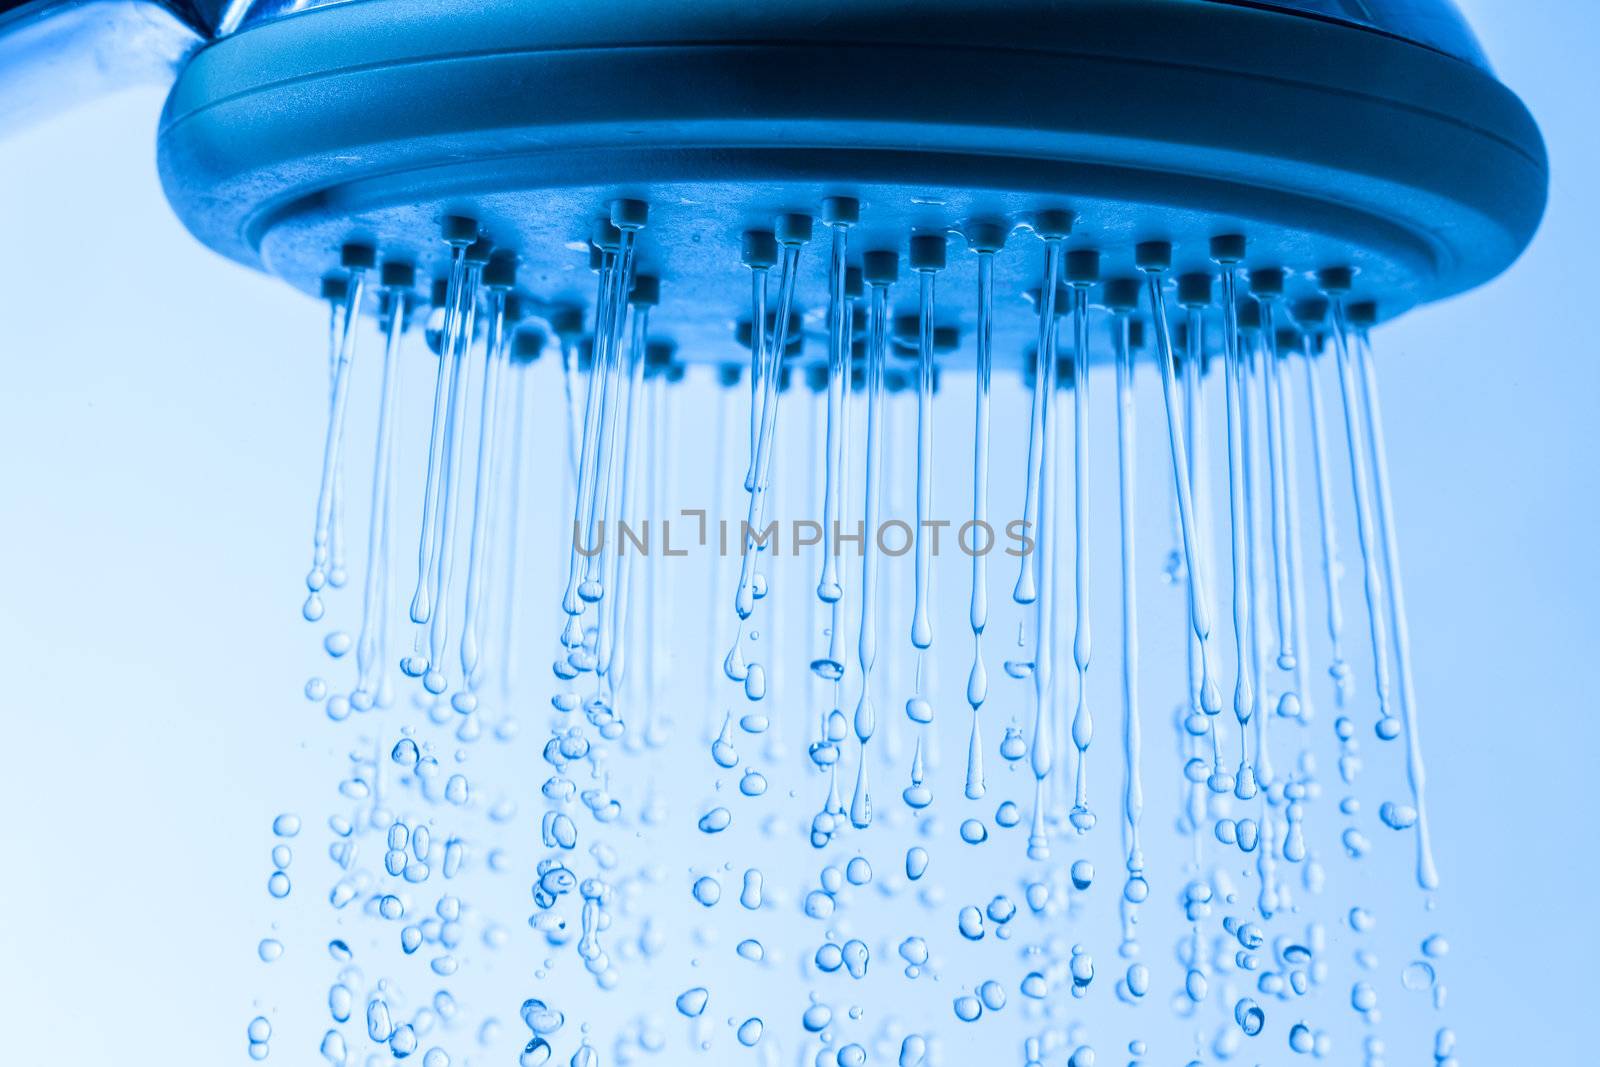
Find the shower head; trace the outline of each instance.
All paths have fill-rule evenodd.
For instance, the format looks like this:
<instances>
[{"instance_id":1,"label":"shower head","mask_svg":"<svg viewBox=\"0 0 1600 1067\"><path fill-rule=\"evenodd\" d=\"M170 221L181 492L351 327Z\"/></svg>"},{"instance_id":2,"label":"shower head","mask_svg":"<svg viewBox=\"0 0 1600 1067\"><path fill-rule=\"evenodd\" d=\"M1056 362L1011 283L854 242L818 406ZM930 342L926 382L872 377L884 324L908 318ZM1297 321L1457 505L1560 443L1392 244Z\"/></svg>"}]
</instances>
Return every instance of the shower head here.
<instances>
[{"instance_id":1,"label":"shower head","mask_svg":"<svg viewBox=\"0 0 1600 1067\"><path fill-rule=\"evenodd\" d=\"M1510 264L1531 238L1544 206L1547 171L1540 134L1519 101L1489 73L1472 38L1448 4L1363 5L1360 21L1332 2L1233 3L1216 0L1013 0L1009 3L810 0L802 5L723 0L687 5L628 0L598 8L577 1L354 0L281 15L259 3L237 32L202 48L179 74L160 127L160 169L168 197L183 222L211 248L314 293L343 242L358 237L437 276L450 255L438 236L442 215L470 215L497 246L516 250L534 306L581 305L591 288L585 255L594 218L619 196L651 205L638 265L664 279L666 293L652 320L692 358L736 358L733 322L747 310L736 275L740 235L784 212L814 213L827 195L859 199L853 248L904 248L911 233L1007 229L1047 209L1070 212L1068 247L1102 250L1106 276L1133 271L1136 244L1154 239L1173 243L1173 274L1211 269L1209 240L1235 232L1249 238L1243 267L1287 268L1287 298L1314 296L1316 269L1352 267L1354 296L1376 300L1383 317L1480 285ZM995 288L1002 298L1038 286L1035 256L997 256ZM1034 330L1023 320L998 318L996 351L1019 352ZM801 290L826 284L820 255L800 277ZM973 257L951 252L950 270L974 272ZM973 311L950 309L951 323L970 331Z\"/></svg>"},{"instance_id":2,"label":"shower head","mask_svg":"<svg viewBox=\"0 0 1600 1067\"><path fill-rule=\"evenodd\" d=\"M988 1062L1013 1038L1029 1064L1095 1062L1077 1015L1146 1063L1145 1027L1170 993L1176 1048L1243 1054L1259 1036L1330 1059L1332 1002L1377 1063L1377 958L1358 940L1388 868L1348 870L1364 904L1323 891L1325 869L1386 850L1370 815L1404 842L1420 889L1437 891L1402 572L1370 327L1493 278L1528 245L1544 208L1547 168L1539 133L1446 0L232 0L190 8L203 44L179 71L159 127L159 173L176 214L211 249L321 298L330 314L326 383L317 354L314 413L326 417L302 610L342 678L308 680L304 694L358 736L331 820L337 984L315 1011L328 1063L411 1057L447 1065L470 1034L492 1056L507 993L533 971L521 1063L601 1061L589 1042L616 1039L615 1064L676 1041L653 1017L672 974L703 982L673 1000L695 1054L728 1061L714 1017L753 1055L849 1065L875 1063ZM514 877L544 963L518 972L455 940L469 927L498 949ZM843 994L887 941L895 946L915 987ZM1161 524L1164 596L1142 595L1140 517ZM1433 969L1447 942L1430 932L1399 982L1445 1001ZM509 842L539 763L537 866ZM771 966L723 974L710 949L749 924L734 957ZM552 656L540 699L514 686L519 664ZM1116 620L1118 693L1090 633ZM953 578L968 600L954 647L940 591ZM441 981L431 1009L399 995L414 974ZM1140 483L1142 399L1160 456ZM694 646L706 671L674 671L669 639ZM1105 733L1120 730L1121 790L1108 785ZM1343 557L1365 596L1346 627ZM249 1026L251 1057L264 1059L272 1029L264 1015ZM519 627L533 588L546 596L534 639ZM1362 969L1346 997L1335 948ZM267 884L288 896L288 846ZM1452 1063L1453 1035L1438 1030L1435 1061ZM375 319L382 351L355 356ZM706 570L673 571L694 550Z\"/></svg>"}]
</instances>

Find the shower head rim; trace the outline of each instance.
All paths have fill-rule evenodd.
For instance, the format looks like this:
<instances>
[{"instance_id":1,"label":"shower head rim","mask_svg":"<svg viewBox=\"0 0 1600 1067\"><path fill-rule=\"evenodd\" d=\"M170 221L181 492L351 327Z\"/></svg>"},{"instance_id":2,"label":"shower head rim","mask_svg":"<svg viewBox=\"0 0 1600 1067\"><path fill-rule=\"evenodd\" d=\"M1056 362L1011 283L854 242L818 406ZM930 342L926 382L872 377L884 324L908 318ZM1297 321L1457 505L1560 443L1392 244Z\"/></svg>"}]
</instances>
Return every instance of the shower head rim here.
<instances>
[{"instance_id":1,"label":"shower head rim","mask_svg":"<svg viewBox=\"0 0 1600 1067\"><path fill-rule=\"evenodd\" d=\"M1473 65L1372 32L1250 8L1153 0L1019 2L1020 26L984 19L975 42L957 41L958 18L872 26L890 36L861 64L843 0L813 0L804 11L838 17L823 30L739 23L715 39L667 40L661 19L629 28L630 39L576 47L511 0L389 0L316 9L236 34L200 52L172 90L159 137L162 180L179 217L211 248L312 291L323 270L321 245L362 237L392 250L389 208L425 204L429 213L479 216L493 239L530 250L514 210L497 218L489 202L523 190L529 203L589 197L570 223L579 229L618 196L655 200L663 213L719 182L757 190L719 238L793 210L816 214L830 196L850 195L866 202L856 241L903 243L913 230L952 228L975 216L1025 222L1031 208L1080 207L1077 240L1112 250L1095 214L1117 193L1126 199L1119 240L1176 242L1175 271L1206 269L1205 241L1237 229L1251 236L1245 268L1270 265L1273 227L1293 223L1383 259L1387 275L1330 242L1297 271L1357 261L1388 315L1475 286L1506 267L1528 242L1543 210L1547 169L1536 127L1511 93ZM1163 40L1200 29L1214 31L1234 69L1182 61ZM1071 13L1072 50L1035 45L1045 8ZM496 85L574 86L561 103L588 101L589 113L567 114L535 92L498 92ZM1084 102L1071 116L1037 106L1025 90L1032 85ZM1198 198L1212 225L1179 227L1162 211ZM443 252L425 234L399 250L435 272ZM424 101L454 101L460 116L430 128L416 113ZM1288 79L1282 53L1339 59ZM1194 110L1207 89L1231 93L1229 100ZM833 95L796 79L821 69ZM1311 122L1310 107L1348 122ZM716 86L737 88L739 100L721 102ZM1274 126L1272 116L1287 107L1297 121ZM497 48L481 48L489 31L502 31ZM645 227L639 253L648 261L651 227ZM1405 173L1427 155L1429 175ZM972 193L959 212L949 191ZM1128 32L1155 19L1161 32ZM651 5L623 0L626 15ZM1386 136L1351 141L1375 126ZM1409 157L1389 141L1417 145ZM539 293L553 302L576 293Z\"/></svg>"}]
</instances>

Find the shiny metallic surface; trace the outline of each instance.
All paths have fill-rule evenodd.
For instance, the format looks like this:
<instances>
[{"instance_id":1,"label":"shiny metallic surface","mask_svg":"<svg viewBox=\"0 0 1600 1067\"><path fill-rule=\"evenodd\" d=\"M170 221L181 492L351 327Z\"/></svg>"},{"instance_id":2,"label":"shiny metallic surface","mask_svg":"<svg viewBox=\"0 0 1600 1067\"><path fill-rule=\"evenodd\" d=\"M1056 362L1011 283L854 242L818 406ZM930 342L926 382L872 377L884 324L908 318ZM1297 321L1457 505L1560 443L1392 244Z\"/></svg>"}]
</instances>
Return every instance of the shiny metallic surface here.
<instances>
[{"instance_id":1,"label":"shiny metallic surface","mask_svg":"<svg viewBox=\"0 0 1600 1067\"><path fill-rule=\"evenodd\" d=\"M1490 67L1473 32L1452 0L1207 0L1244 6L1275 10L1359 26L1429 48L1486 70Z\"/></svg>"},{"instance_id":2,"label":"shiny metallic surface","mask_svg":"<svg viewBox=\"0 0 1600 1067\"><path fill-rule=\"evenodd\" d=\"M1309 272L1332 263L1356 267L1366 296L1383 299L1385 316L1477 286L1512 263L1538 225L1548 173L1538 129L1516 97L1479 66L1335 19L1277 14L1257 6L1201 0L1008 0L1005 19L969 0L809 0L803 5L722 0L668 6L646 0L352 0L254 24L200 51L169 95L158 144L163 186L177 215L201 241L225 256L314 293L338 246L353 235L430 267L440 215L469 214L523 257L524 275L538 300L573 300L584 281L584 235L595 208L623 195L653 203L652 246L671 253L649 267L671 276L694 320L671 324L685 347L708 351L737 313L707 242L838 193L858 197L886 240L979 217L1014 220L1063 201L1079 218L1073 238L1125 253L1156 234L1205 266L1207 239L1221 232L1247 232L1259 263Z\"/></svg>"},{"instance_id":3,"label":"shiny metallic surface","mask_svg":"<svg viewBox=\"0 0 1600 1067\"><path fill-rule=\"evenodd\" d=\"M31 125L81 102L127 86L170 84L184 61L204 40L205 30L196 22L197 12L186 5L135 0L33 0L0 9L0 135Z\"/></svg>"},{"instance_id":4,"label":"shiny metallic surface","mask_svg":"<svg viewBox=\"0 0 1600 1067\"><path fill-rule=\"evenodd\" d=\"M1234 6L1253 7L1359 26L1447 54L1484 69L1489 68L1479 43L1452 0L1173 0L1177 2L1227 3ZM223 33L310 9L352 2L383 2L379 0L223 0L222 6L240 9ZM975 15L994 15L996 5L986 5L974 10ZM1066 0L1060 6L1070 8L1070 0Z\"/></svg>"},{"instance_id":5,"label":"shiny metallic surface","mask_svg":"<svg viewBox=\"0 0 1600 1067\"><path fill-rule=\"evenodd\" d=\"M382 3L386 0L0 0L0 132L20 128L84 99L130 85L170 83L185 60L201 44L314 9L353 3ZM1258 9L1360 27L1452 56L1485 71L1490 68L1474 35L1451 0L1171 0L1176 4L1221 4ZM993 17L995 8L980 4L971 8L974 18ZM1073 0L1056 0L1066 18ZM873 0L863 0L862 9L871 9Z\"/></svg>"}]
</instances>

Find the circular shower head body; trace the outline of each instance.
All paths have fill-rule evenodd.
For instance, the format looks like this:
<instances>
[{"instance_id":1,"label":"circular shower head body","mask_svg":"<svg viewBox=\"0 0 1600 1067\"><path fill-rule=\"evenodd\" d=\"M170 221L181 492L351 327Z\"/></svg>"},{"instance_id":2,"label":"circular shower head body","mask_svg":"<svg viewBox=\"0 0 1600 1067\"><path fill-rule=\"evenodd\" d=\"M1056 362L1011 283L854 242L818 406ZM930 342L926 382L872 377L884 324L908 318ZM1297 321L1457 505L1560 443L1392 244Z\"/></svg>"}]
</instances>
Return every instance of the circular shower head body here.
<instances>
[{"instance_id":1,"label":"circular shower head body","mask_svg":"<svg viewBox=\"0 0 1600 1067\"><path fill-rule=\"evenodd\" d=\"M1106 276L1133 272L1135 245L1153 239L1174 243L1173 274L1210 269L1209 240L1222 233L1248 236L1247 266L1289 269L1288 299L1314 295L1316 269L1341 264L1356 269L1355 296L1379 300L1384 316L1479 285L1509 264L1529 241L1543 210L1547 169L1538 131L1518 100L1488 72L1468 33L1448 34L1453 9L1422 25L1452 48L1404 37L1398 20L1347 21L1326 1L1242 5L1205 0L1012 0L1008 3L815 0L793 5L717 0L682 6L627 0L597 8L580 0L352 0L271 19L264 14L196 54L173 88L160 129L160 168L168 196L186 226L215 250L314 293L338 248L354 236L438 274L449 252L437 237L443 215L472 215L496 244L520 252L523 283L535 305L583 304L592 287L584 253L594 217L620 195L653 205L638 267L664 278L666 294L652 320L692 358L729 358L738 314L748 312L737 270L739 235L785 212L815 213L827 195L851 195L862 205L851 248L904 248L912 232L960 231L976 221L1026 225L1043 209L1071 212L1069 247L1103 250ZM1016 295L1037 287L1042 254L1015 241L996 261L996 293ZM997 320L997 351L1021 351L1034 331L1022 316ZM804 260L800 292L825 289L826 255ZM972 274L974 258L952 250L949 275ZM973 311L944 311L966 333Z\"/></svg>"}]
</instances>

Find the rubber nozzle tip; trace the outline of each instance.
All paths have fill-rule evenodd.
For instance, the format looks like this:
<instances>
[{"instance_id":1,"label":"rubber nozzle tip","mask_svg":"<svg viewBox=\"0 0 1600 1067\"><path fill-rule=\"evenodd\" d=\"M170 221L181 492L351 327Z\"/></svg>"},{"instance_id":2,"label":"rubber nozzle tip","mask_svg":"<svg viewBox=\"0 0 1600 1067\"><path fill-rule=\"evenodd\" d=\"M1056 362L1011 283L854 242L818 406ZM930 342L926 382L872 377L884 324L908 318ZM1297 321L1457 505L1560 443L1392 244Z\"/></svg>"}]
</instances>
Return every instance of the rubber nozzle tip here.
<instances>
[{"instance_id":1,"label":"rubber nozzle tip","mask_svg":"<svg viewBox=\"0 0 1600 1067\"><path fill-rule=\"evenodd\" d=\"M747 267L754 269L768 269L777 262L777 240L771 231L749 230L741 234L741 261Z\"/></svg>"},{"instance_id":2,"label":"rubber nozzle tip","mask_svg":"<svg viewBox=\"0 0 1600 1067\"><path fill-rule=\"evenodd\" d=\"M1360 329L1370 327L1377 323L1378 313L1377 303L1369 301L1352 302L1347 309L1347 318L1351 326Z\"/></svg>"},{"instance_id":3,"label":"rubber nozzle tip","mask_svg":"<svg viewBox=\"0 0 1600 1067\"><path fill-rule=\"evenodd\" d=\"M805 383L812 393L820 393L826 389L829 381L829 369L826 364L818 363L805 368Z\"/></svg>"},{"instance_id":4,"label":"rubber nozzle tip","mask_svg":"<svg viewBox=\"0 0 1600 1067\"><path fill-rule=\"evenodd\" d=\"M551 327L558 337L564 339L577 336L582 333L584 324L584 317L582 309L574 306L565 306L557 309L550 315L549 322Z\"/></svg>"},{"instance_id":5,"label":"rubber nozzle tip","mask_svg":"<svg viewBox=\"0 0 1600 1067\"><path fill-rule=\"evenodd\" d=\"M1210 306L1213 299L1212 295L1214 279L1212 275L1204 273L1189 273L1178 276L1178 301L1181 306L1188 308L1201 308Z\"/></svg>"},{"instance_id":6,"label":"rubber nozzle tip","mask_svg":"<svg viewBox=\"0 0 1600 1067\"><path fill-rule=\"evenodd\" d=\"M634 285L629 297L629 302L636 307L653 307L660 303L660 282L658 276L649 274L640 274L635 277Z\"/></svg>"},{"instance_id":7,"label":"rubber nozzle tip","mask_svg":"<svg viewBox=\"0 0 1600 1067\"><path fill-rule=\"evenodd\" d=\"M616 252L621 246L621 230L608 219L596 219L592 229L591 238L592 244L603 252Z\"/></svg>"},{"instance_id":8,"label":"rubber nozzle tip","mask_svg":"<svg viewBox=\"0 0 1600 1067\"><path fill-rule=\"evenodd\" d=\"M1106 280L1104 287L1104 302L1106 307L1115 313L1124 314L1134 311L1139 304L1140 284L1139 279L1124 277Z\"/></svg>"},{"instance_id":9,"label":"rubber nozzle tip","mask_svg":"<svg viewBox=\"0 0 1600 1067\"><path fill-rule=\"evenodd\" d=\"M1246 238L1241 234L1228 234L1212 237L1209 243L1209 255L1212 260L1220 264L1233 264L1243 261L1246 251Z\"/></svg>"},{"instance_id":10,"label":"rubber nozzle tip","mask_svg":"<svg viewBox=\"0 0 1600 1067\"><path fill-rule=\"evenodd\" d=\"M492 245L487 239L482 237L467 247L464 253L464 257L467 262L482 266L488 264L492 257L493 250Z\"/></svg>"},{"instance_id":11,"label":"rubber nozzle tip","mask_svg":"<svg viewBox=\"0 0 1600 1067\"><path fill-rule=\"evenodd\" d=\"M961 335L959 327L955 325L941 325L934 328L934 350L936 354L945 354L956 351L960 346Z\"/></svg>"},{"instance_id":12,"label":"rubber nozzle tip","mask_svg":"<svg viewBox=\"0 0 1600 1067\"><path fill-rule=\"evenodd\" d=\"M1045 239L1063 239L1071 234L1074 217L1071 211L1053 209L1039 212L1034 221L1034 227L1039 236Z\"/></svg>"},{"instance_id":13,"label":"rubber nozzle tip","mask_svg":"<svg viewBox=\"0 0 1600 1067\"><path fill-rule=\"evenodd\" d=\"M779 244L789 246L804 245L812 239L814 221L810 215L795 213L779 215L775 225L775 237Z\"/></svg>"},{"instance_id":14,"label":"rubber nozzle tip","mask_svg":"<svg viewBox=\"0 0 1600 1067\"><path fill-rule=\"evenodd\" d=\"M513 363L525 365L539 359L547 339L544 331L533 327L524 327L518 329L513 336L510 354Z\"/></svg>"},{"instance_id":15,"label":"rubber nozzle tip","mask_svg":"<svg viewBox=\"0 0 1600 1067\"><path fill-rule=\"evenodd\" d=\"M416 282L416 269L414 264L406 261L389 260L384 262L381 269L380 278L381 285L386 288L397 289L412 289Z\"/></svg>"},{"instance_id":16,"label":"rubber nozzle tip","mask_svg":"<svg viewBox=\"0 0 1600 1067\"><path fill-rule=\"evenodd\" d=\"M1349 292L1353 285L1354 271L1348 267L1330 267L1317 271L1317 285L1323 292L1340 294Z\"/></svg>"},{"instance_id":17,"label":"rubber nozzle tip","mask_svg":"<svg viewBox=\"0 0 1600 1067\"><path fill-rule=\"evenodd\" d=\"M449 244L463 246L469 245L478 239L479 233L478 221L467 216L445 215L441 222L441 234L444 241Z\"/></svg>"},{"instance_id":18,"label":"rubber nozzle tip","mask_svg":"<svg viewBox=\"0 0 1600 1067\"><path fill-rule=\"evenodd\" d=\"M894 284L899 279L899 257L895 251L880 250L866 252L863 257L863 277L866 283L873 286L885 286Z\"/></svg>"},{"instance_id":19,"label":"rubber nozzle tip","mask_svg":"<svg viewBox=\"0 0 1600 1067\"><path fill-rule=\"evenodd\" d=\"M909 262L912 269L919 272L943 270L947 265L948 240L943 234L926 233L911 235L909 250Z\"/></svg>"},{"instance_id":20,"label":"rubber nozzle tip","mask_svg":"<svg viewBox=\"0 0 1600 1067\"><path fill-rule=\"evenodd\" d=\"M323 276L320 285L320 291L322 299L333 301L343 301L348 295L349 286L348 279L341 275L330 275Z\"/></svg>"},{"instance_id":21,"label":"rubber nozzle tip","mask_svg":"<svg viewBox=\"0 0 1600 1067\"><path fill-rule=\"evenodd\" d=\"M1308 298L1296 302L1291 310L1295 321L1304 329L1312 329L1322 326L1328 317L1329 303L1326 299L1318 298Z\"/></svg>"},{"instance_id":22,"label":"rubber nozzle tip","mask_svg":"<svg viewBox=\"0 0 1600 1067\"><path fill-rule=\"evenodd\" d=\"M430 294L431 305L436 308L445 306L448 296L449 281L444 278L435 278L431 285Z\"/></svg>"},{"instance_id":23,"label":"rubber nozzle tip","mask_svg":"<svg viewBox=\"0 0 1600 1067\"><path fill-rule=\"evenodd\" d=\"M1284 295L1287 277L1286 273L1282 268L1263 268L1249 271L1249 289L1251 294L1261 299L1277 299Z\"/></svg>"},{"instance_id":24,"label":"rubber nozzle tip","mask_svg":"<svg viewBox=\"0 0 1600 1067\"><path fill-rule=\"evenodd\" d=\"M677 346L675 342L667 339L652 339L647 342L645 352L645 363L647 368L658 370L664 368L672 362Z\"/></svg>"},{"instance_id":25,"label":"rubber nozzle tip","mask_svg":"<svg viewBox=\"0 0 1600 1067\"><path fill-rule=\"evenodd\" d=\"M1077 384L1078 367L1069 355L1057 355L1056 360L1056 389L1073 389ZM1038 379L1038 370L1033 375Z\"/></svg>"},{"instance_id":26,"label":"rubber nozzle tip","mask_svg":"<svg viewBox=\"0 0 1600 1067\"><path fill-rule=\"evenodd\" d=\"M966 224L964 235L968 246L972 251L980 253L992 253L1000 251L1006 242L1008 231L1004 224L990 221L976 221Z\"/></svg>"},{"instance_id":27,"label":"rubber nozzle tip","mask_svg":"<svg viewBox=\"0 0 1600 1067\"><path fill-rule=\"evenodd\" d=\"M862 301L858 301L852 306L851 317L851 338L860 338L866 335L868 324L868 310Z\"/></svg>"},{"instance_id":28,"label":"rubber nozzle tip","mask_svg":"<svg viewBox=\"0 0 1600 1067\"><path fill-rule=\"evenodd\" d=\"M509 289L515 286L517 262L515 254L508 251L495 251L484 268L482 280L484 285L493 289Z\"/></svg>"},{"instance_id":29,"label":"rubber nozzle tip","mask_svg":"<svg viewBox=\"0 0 1600 1067\"><path fill-rule=\"evenodd\" d=\"M1068 251L1066 258L1066 279L1069 284L1077 286L1087 286L1099 283L1101 276L1101 255L1099 251L1090 249L1076 249Z\"/></svg>"},{"instance_id":30,"label":"rubber nozzle tip","mask_svg":"<svg viewBox=\"0 0 1600 1067\"><path fill-rule=\"evenodd\" d=\"M717 381L724 387L730 387L739 383L742 377L743 369L741 365L736 363L724 363L717 368Z\"/></svg>"},{"instance_id":31,"label":"rubber nozzle tip","mask_svg":"<svg viewBox=\"0 0 1600 1067\"><path fill-rule=\"evenodd\" d=\"M1277 354L1281 357L1289 354L1301 352L1303 348L1302 339L1303 335L1300 331L1286 327L1275 330L1275 338Z\"/></svg>"},{"instance_id":32,"label":"rubber nozzle tip","mask_svg":"<svg viewBox=\"0 0 1600 1067\"><path fill-rule=\"evenodd\" d=\"M839 196L824 198L822 205L821 216L824 223L830 226L853 226L859 222L860 214L860 203L856 198Z\"/></svg>"},{"instance_id":33,"label":"rubber nozzle tip","mask_svg":"<svg viewBox=\"0 0 1600 1067\"><path fill-rule=\"evenodd\" d=\"M621 198L612 202L610 206L610 223L619 230L640 230L648 223L649 206L647 202L641 200Z\"/></svg>"},{"instance_id":34,"label":"rubber nozzle tip","mask_svg":"<svg viewBox=\"0 0 1600 1067\"><path fill-rule=\"evenodd\" d=\"M340 254L341 266L348 270L370 270L376 266L377 256L375 247L365 242L348 242L342 246Z\"/></svg>"},{"instance_id":35,"label":"rubber nozzle tip","mask_svg":"<svg viewBox=\"0 0 1600 1067\"><path fill-rule=\"evenodd\" d=\"M1146 329L1144 321L1139 319L1131 319L1128 324L1129 328L1129 341L1130 351L1138 351L1144 349L1146 342Z\"/></svg>"},{"instance_id":36,"label":"rubber nozzle tip","mask_svg":"<svg viewBox=\"0 0 1600 1067\"><path fill-rule=\"evenodd\" d=\"M1135 251L1135 265L1139 270L1147 272L1164 272L1170 269L1172 265L1173 246L1169 241L1148 241L1137 243Z\"/></svg>"},{"instance_id":37,"label":"rubber nozzle tip","mask_svg":"<svg viewBox=\"0 0 1600 1067\"><path fill-rule=\"evenodd\" d=\"M1262 320L1260 303L1250 298L1239 302L1237 313L1237 323L1240 329L1251 330L1260 330Z\"/></svg>"},{"instance_id":38,"label":"rubber nozzle tip","mask_svg":"<svg viewBox=\"0 0 1600 1067\"><path fill-rule=\"evenodd\" d=\"M845 282L845 297L850 300L857 300L864 296L864 282L862 269L858 267L847 267Z\"/></svg>"},{"instance_id":39,"label":"rubber nozzle tip","mask_svg":"<svg viewBox=\"0 0 1600 1067\"><path fill-rule=\"evenodd\" d=\"M917 311L897 313L893 318L891 324L891 334L896 341L908 342L911 347L915 348L920 336L920 316Z\"/></svg>"}]
</instances>

